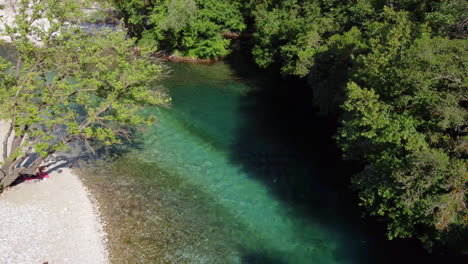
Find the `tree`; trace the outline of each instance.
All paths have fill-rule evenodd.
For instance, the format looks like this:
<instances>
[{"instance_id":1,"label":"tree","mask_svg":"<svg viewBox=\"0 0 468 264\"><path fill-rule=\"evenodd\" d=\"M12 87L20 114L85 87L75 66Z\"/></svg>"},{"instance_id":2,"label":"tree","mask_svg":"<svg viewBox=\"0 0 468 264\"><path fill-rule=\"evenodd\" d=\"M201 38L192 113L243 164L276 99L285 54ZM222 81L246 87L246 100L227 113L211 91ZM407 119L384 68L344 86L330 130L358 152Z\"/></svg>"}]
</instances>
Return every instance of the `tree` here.
<instances>
[{"instance_id":1,"label":"tree","mask_svg":"<svg viewBox=\"0 0 468 264\"><path fill-rule=\"evenodd\" d=\"M366 164L365 169L352 179L354 189L359 193L361 204L373 215L385 217L388 222L388 237L393 238L418 237L429 249L436 243L451 243L464 237L457 235L467 229L466 217L467 213L466 199L468 191L467 154L467 124L468 116L467 103L466 65L467 57L465 40L431 37L425 29L414 25L408 20L408 13L386 8L382 14L383 21L376 21L369 24L366 38L371 51L358 57L352 73L353 82L349 82L345 91L347 98L342 107L345 111L338 137L338 142L347 158L361 161Z\"/></svg>"},{"instance_id":2,"label":"tree","mask_svg":"<svg viewBox=\"0 0 468 264\"><path fill-rule=\"evenodd\" d=\"M224 37L224 33L240 33L246 28L240 8L242 4L238 1L218 0L160 0L150 1L136 0L130 1L112 0L113 4L123 13L125 23L131 30L133 34L139 38L139 44L143 47L155 47L176 54L202 59L215 59L229 54L231 40Z\"/></svg>"},{"instance_id":3,"label":"tree","mask_svg":"<svg viewBox=\"0 0 468 264\"><path fill-rule=\"evenodd\" d=\"M106 145L121 143L124 138L129 138L131 129L141 124L150 124L155 118L142 115L141 107L147 105L168 105L170 100L161 88L156 88L155 81L161 78L163 71L161 65L150 59L147 53L134 48L134 39L126 38L126 34L123 30L84 32L79 26L83 4L74 1L52 0L32 1L24 0L20 2L20 11L12 25L7 25L5 34L10 38L10 43L17 51L14 63L0 58L0 118L8 122L8 131L3 141L3 164L1 164L0 183L4 186L9 186L21 173L30 173L46 159L56 152L65 149L70 142L83 140L92 152L91 142L101 142Z\"/></svg>"}]
</instances>

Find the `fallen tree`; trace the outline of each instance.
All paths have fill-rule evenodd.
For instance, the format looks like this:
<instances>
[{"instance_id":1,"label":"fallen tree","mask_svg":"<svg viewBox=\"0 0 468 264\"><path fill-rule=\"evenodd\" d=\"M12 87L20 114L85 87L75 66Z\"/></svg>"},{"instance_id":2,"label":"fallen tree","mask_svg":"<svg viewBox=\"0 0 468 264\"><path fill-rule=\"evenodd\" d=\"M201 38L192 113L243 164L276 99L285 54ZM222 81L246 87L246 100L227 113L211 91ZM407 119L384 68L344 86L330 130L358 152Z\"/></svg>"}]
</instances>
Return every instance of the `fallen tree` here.
<instances>
[{"instance_id":1,"label":"fallen tree","mask_svg":"<svg viewBox=\"0 0 468 264\"><path fill-rule=\"evenodd\" d=\"M0 170L0 185L8 186L22 174L31 173L47 158L56 152L66 149L69 143L75 141L84 141L87 147L93 152L91 141L99 141L106 145L117 144L130 136L128 127L132 128L141 124L149 124L155 119L142 114L141 107L148 105L168 105L170 100L161 88L157 88L154 82L161 78L163 71L161 66L148 55L153 52L133 49L135 40L127 38L123 30L86 32L79 27L84 3L67 0L24 0L19 2L18 11L13 23L6 25L3 35L8 37L8 42L16 51L14 59L9 61L0 57L0 118L6 126L6 134L3 139L3 155Z\"/></svg>"}]
</instances>

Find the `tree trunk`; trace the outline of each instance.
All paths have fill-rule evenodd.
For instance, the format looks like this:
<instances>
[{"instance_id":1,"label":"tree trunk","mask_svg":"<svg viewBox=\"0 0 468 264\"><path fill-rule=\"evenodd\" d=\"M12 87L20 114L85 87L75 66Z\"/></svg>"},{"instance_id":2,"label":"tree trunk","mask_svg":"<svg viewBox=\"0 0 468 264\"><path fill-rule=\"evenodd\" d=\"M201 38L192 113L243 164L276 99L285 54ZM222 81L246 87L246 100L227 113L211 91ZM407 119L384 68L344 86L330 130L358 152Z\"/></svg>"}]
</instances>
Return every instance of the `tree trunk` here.
<instances>
[{"instance_id":1,"label":"tree trunk","mask_svg":"<svg viewBox=\"0 0 468 264\"><path fill-rule=\"evenodd\" d=\"M7 172L6 176L0 180L0 184L4 187L7 187L13 183L20 175L20 172L18 167L11 172Z\"/></svg>"},{"instance_id":2,"label":"tree trunk","mask_svg":"<svg viewBox=\"0 0 468 264\"><path fill-rule=\"evenodd\" d=\"M10 153L14 153L21 145L22 144L27 132L28 132L30 126L26 125L23 128L22 126L21 132L19 135L15 135L11 143L10 152Z\"/></svg>"},{"instance_id":3,"label":"tree trunk","mask_svg":"<svg viewBox=\"0 0 468 264\"><path fill-rule=\"evenodd\" d=\"M0 183L3 187L7 187L13 183L20 175L25 174L34 174L37 167L39 167L44 160L56 151L51 149L46 157L40 156L35 159L30 166L26 167L19 166L30 156L24 156L21 158L3 165L0 169L5 173L0 173Z\"/></svg>"},{"instance_id":4,"label":"tree trunk","mask_svg":"<svg viewBox=\"0 0 468 264\"><path fill-rule=\"evenodd\" d=\"M9 125L8 131L4 137L3 144L3 161L4 163L8 156L8 142L11 135L13 131L13 123L12 121Z\"/></svg>"}]
</instances>

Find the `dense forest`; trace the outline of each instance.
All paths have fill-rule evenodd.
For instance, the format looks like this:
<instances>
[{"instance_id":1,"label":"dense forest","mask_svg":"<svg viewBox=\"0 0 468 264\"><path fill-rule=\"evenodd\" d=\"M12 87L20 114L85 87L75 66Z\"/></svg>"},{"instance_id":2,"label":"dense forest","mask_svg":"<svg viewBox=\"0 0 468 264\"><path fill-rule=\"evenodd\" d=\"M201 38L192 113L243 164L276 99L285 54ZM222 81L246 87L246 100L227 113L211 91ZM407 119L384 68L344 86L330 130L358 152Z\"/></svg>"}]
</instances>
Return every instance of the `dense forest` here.
<instances>
[{"instance_id":1,"label":"dense forest","mask_svg":"<svg viewBox=\"0 0 468 264\"><path fill-rule=\"evenodd\" d=\"M313 92L315 105L321 114L338 116L341 122L335 139L345 158L362 164L363 170L351 179L352 187L359 196L362 205L370 215L386 218L389 239L414 237L420 239L427 249L442 246L457 248L466 244L468 223L467 196L468 119L467 56L468 2L461 0L399 0L355 0L349 1L323 0L112 0L117 12L142 49L156 49L171 54L199 59L217 59L228 55L232 50L232 42L242 40L257 65L287 76L297 76L306 80Z\"/></svg>"}]
</instances>

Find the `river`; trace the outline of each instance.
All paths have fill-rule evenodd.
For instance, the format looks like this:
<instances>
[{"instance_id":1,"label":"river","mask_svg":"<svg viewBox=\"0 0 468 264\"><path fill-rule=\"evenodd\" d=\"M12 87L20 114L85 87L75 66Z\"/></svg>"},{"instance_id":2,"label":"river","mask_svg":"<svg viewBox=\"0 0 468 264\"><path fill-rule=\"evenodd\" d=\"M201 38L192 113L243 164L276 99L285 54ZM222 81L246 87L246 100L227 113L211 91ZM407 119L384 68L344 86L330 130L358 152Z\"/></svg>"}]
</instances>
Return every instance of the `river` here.
<instances>
[{"instance_id":1,"label":"river","mask_svg":"<svg viewBox=\"0 0 468 264\"><path fill-rule=\"evenodd\" d=\"M81 163L81 172L103 205L101 209L109 222L108 232L114 260L118 263L205 263L383 263L388 260L375 243L376 237L368 234L353 200L347 194L339 193L344 188L340 182L348 182L349 172L342 175L346 165L337 159L333 149L328 149L333 145L326 122L314 116L308 97L290 83L275 79L265 73L254 76L243 66L218 63L214 65L169 64L171 75L162 83L173 98L173 105L167 109L152 108L146 110L158 118L156 125L140 133L132 144L119 148L109 160L87 164Z\"/></svg>"},{"instance_id":2,"label":"river","mask_svg":"<svg viewBox=\"0 0 468 264\"><path fill-rule=\"evenodd\" d=\"M364 263L394 263L406 259L422 260L420 249L388 246L383 234L369 227L362 217L355 198L346 186L355 167L341 161L332 139L334 123L316 116L311 105L309 89L294 81L284 81L260 72L249 64L221 62L213 65L180 64L174 63L168 64L169 76L161 83L173 98L173 105L168 108L149 108L145 111L158 117L156 124L139 132L132 142L101 153L102 158L76 161L76 170L97 199L105 221L113 263L270 263L313 264ZM3 56L12 51L2 49ZM409 251L416 254L407 257Z\"/></svg>"}]
</instances>

